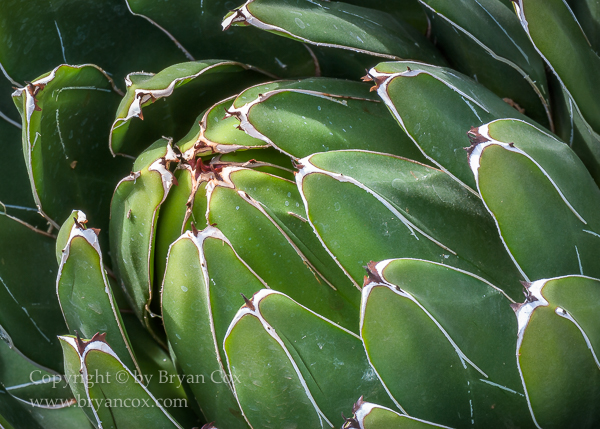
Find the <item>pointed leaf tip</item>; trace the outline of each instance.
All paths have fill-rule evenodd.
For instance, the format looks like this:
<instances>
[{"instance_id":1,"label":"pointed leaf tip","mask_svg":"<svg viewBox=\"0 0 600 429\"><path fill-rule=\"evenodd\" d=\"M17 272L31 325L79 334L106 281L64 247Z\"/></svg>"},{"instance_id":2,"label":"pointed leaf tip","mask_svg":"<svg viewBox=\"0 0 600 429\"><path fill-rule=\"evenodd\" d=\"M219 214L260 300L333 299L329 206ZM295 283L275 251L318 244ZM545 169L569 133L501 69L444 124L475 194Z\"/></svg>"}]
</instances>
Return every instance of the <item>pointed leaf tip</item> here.
<instances>
[{"instance_id":1,"label":"pointed leaf tip","mask_svg":"<svg viewBox=\"0 0 600 429\"><path fill-rule=\"evenodd\" d=\"M371 283L383 283L383 280L377 271L377 262L373 261L371 261L368 265L363 268L365 268L367 272L367 276L365 278L364 285L362 286L366 286Z\"/></svg>"},{"instance_id":2,"label":"pointed leaf tip","mask_svg":"<svg viewBox=\"0 0 600 429\"><path fill-rule=\"evenodd\" d=\"M253 311L256 311L256 309L252 301L252 299L249 300L243 293L240 293L240 294L243 298L245 302L245 305L243 305Z\"/></svg>"}]
</instances>

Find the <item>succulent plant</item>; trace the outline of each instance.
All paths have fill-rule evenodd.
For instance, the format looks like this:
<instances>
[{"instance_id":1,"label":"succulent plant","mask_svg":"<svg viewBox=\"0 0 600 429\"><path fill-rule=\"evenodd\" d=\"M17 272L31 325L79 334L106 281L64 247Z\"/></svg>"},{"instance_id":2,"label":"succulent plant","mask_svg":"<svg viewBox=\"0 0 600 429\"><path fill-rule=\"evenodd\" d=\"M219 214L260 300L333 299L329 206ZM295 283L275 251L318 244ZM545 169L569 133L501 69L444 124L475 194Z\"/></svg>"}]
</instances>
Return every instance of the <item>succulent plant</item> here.
<instances>
[{"instance_id":1,"label":"succulent plant","mask_svg":"<svg viewBox=\"0 0 600 429\"><path fill-rule=\"evenodd\" d=\"M220 428L319 428L368 429L453 427L592 428L600 426L600 122L597 87L600 10L592 0L456 0L361 1L297 0L199 1L107 0L97 3L66 1L41 7L25 0L8 0L0 12L0 136L4 155L0 161L0 428Z\"/></svg>"}]
</instances>

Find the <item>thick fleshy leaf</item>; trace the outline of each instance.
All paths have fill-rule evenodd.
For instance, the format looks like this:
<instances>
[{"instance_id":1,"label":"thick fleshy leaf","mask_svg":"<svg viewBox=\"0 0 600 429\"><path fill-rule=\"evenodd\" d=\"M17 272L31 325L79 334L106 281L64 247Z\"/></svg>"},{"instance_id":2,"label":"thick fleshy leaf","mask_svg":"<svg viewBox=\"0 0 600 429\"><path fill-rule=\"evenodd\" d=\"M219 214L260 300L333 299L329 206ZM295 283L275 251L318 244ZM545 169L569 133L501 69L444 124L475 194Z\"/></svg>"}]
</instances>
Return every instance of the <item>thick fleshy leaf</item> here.
<instances>
[{"instance_id":1,"label":"thick fleshy leaf","mask_svg":"<svg viewBox=\"0 0 600 429\"><path fill-rule=\"evenodd\" d=\"M417 429L446 428L446 427L405 415L392 410L383 406L363 401L362 398L353 406L353 417L348 419L342 427L342 429Z\"/></svg>"},{"instance_id":2,"label":"thick fleshy leaf","mask_svg":"<svg viewBox=\"0 0 600 429\"><path fill-rule=\"evenodd\" d=\"M125 313L121 315L142 373L134 372L148 390L175 419L178 423L187 428L197 427L201 425L200 414L193 411L193 396L188 397L183 386L186 381L179 376L169 352L159 344L132 313Z\"/></svg>"},{"instance_id":3,"label":"thick fleshy leaf","mask_svg":"<svg viewBox=\"0 0 600 429\"><path fill-rule=\"evenodd\" d=\"M53 404L49 401L56 400L58 405L62 400L65 404L73 399L73 395L67 384L65 379L58 373L38 365L29 360L17 350L10 347L8 343L0 340L0 385L2 385L8 394L21 402L28 402L44 406L48 406Z\"/></svg>"},{"instance_id":4,"label":"thick fleshy leaf","mask_svg":"<svg viewBox=\"0 0 600 429\"><path fill-rule=\"evenodd\" d=\"M32 195L30 182L24 160L21 139L21 127L19 116L9 95L7 99L18 118L3 118L4 111L0 111L0 149L2 153L0 160L0 182L11 186L0 186L0 211L20 219L38 227L45 227L46 220L37 213L37 208Z\"/></svg>"},{"instance_id":5,"label":"thick fleshy leaf","mask_svg":"<svg viewBox=\"0 0 600 429\"><path fill-rule=\"evenodd\" d=\"M469 271L485 278L504 289L510 296L517 299L521 296L520 277L499 239L496 227L479 198L468 191L442 171L408 160L390 155L359 151L339 151L312 155L299 161L300 171L296 176L298 186L306 203L307 217L325 246L343 268L359 285L362 281L365 266L369 261L403 257L413 257L442 263Z\"/></svg>"},{"instance_id":6,"label":"thick fleshy leaf","mask_svg":"<svg viewBox=\"0 0 600 429\"><path fill-rule=\"evenodd\" d=\"M310 52L301 45L252 28L249 32L221 32L221 19L232 7L231 2L223 0L207 1L180 0L165 2L154 0L127 0L130 10L135 14L143 16L162 29L166 30L183 46L185 50L198 59L211 58L226 58L254 65L281 77L314 75L315 71L315 64Z\"/></svg>"},{"instance_id":7,"label":"thick fleshy leaf","mask_svg":"<svg viewBox=\"0 0 600 429\"><path fill-rule=\"evenodd\" d=\"M79 210L72 214L76 219L70 217L61 229L61 234L65 232L69 234L65 244L57 239L57 250L62 252L56 284L57 294L68 329L71 334L78 334L85 338L90 338L98 332L105 333L115 352L127 366L141 373L124 326L105 270L97 232L92 229L86 229L87 220L85 214Z\"/></svg>"},{"instance_id":8,"label":"thick fleshy leaf","mask_svg":"<svg viewBox=\"0 0 600 429\"><path fill-rule=\"evenodd\" d=\"M426 34L428 26L427 18L418 0L392 0L385 2L373 2L369 0L345 0L344 3L367 8L370 8L386 12L406 22L423 34Z\"/></svg>"},{"instance_id":9,"label":"thick fleshy leaf","mask_svg":"<svg viewBox=\"0 0 600 429\"><path fill-rule=\"evenodd\" d=\"M556 77L550 76L550 88L554 102L553 114L554 114L555 131L558 136L569 145L582 161L598 185L600 186L600 135L590 128L583 119L580 113L569 96Z\"/></svg>"},{"instance_id":10,"label":"thick fleshy leaf","mask_svg":"<svg viewBox=\"0 0 600 429\"><path fill-rule=\"evenodd\" d=\"M369 277L364 288L361 313L361 336L371 363L382 381L405 412L414 417L454 427L494 427L501 420L508 426L533 427L513 352L516 346L517 321L510 306L510 300L497 288L472 274L431 262L411 259L400 259L369 264Z\"/></svg>"},{"instance_id":11,"label":"thick fleshy leaf","mask_svg":"<svg viewBox=\"0 0 600 429\"><path fill-rule=\"evenodd\" d=\"M302 305L355 332L358 327L359 290L342 271L323 247L305 218L305 210L300 196L294 183L276 176L239 167L226 167L219 171L218 165L215 170L216 177L207 185L206 198L208 202L208 224L217 225L239 255L270 288L283 292Z\"/></svg>"},{"instance_id":12,"label":"thick fleshy leaf","mask_svg":"<svg viewBox=\"0 0 600 429\"><path fill-rule=\"evenodd\" d=\"M268 144L293 157L300 158L316 152L344 149L359 149L390 153L422 161L426 161L405 133L400 129L383 104L375 94L369 93L368 85L355 82L324 78L313 78L304 80L276 82L255 86L241 93L227 112L239 119L241 129L251 136L261 140Z\"/></svg>"},{"instance_id":13,"label":"thick fleshy leaf","mask_svg":"<svg viewBox=\"0 0 600 429\"><path fill-rule=\"evenodd\" d=\"M125 366L106 342L99 335L89 340L83 340L69 336L60 336L60 340L65 354L65 362L70 362L65 367L65 374L72 380L77 380L77 394L84 393L82 397L88 404L92 404L91 410L95 422L104 428L133 427L143 427L153 429L182 428L165 409L162 405L139 380L134 372Z\"/></svg>"},{"instance_id":14,"label":"thick fleshy leaf","mask_svg":"<svg viewBox=\"0 0 600 429\"><path fill-rule=\"evenodd\" d=\"M245 417L253 427L279 428L294 424L298 427L324 427L339 426L342 422L340 414L357 395L362 395L367 399L394 406L388 395L367 361L360 339L354 334L300 305L281 293L264 289L259 292L238 312L227 331L224 347L236 395Z\"/></svg>"},{"instance_id":15,"label":"thick fleshy leaf","mask_svg":"<svg viewBox=\"0 0 600 429\"><path fill-rule=\"evenodd\" d=\"M242 301L241 295L250 296L267 285L239 257L228 241L217 228L210 226L201 232L186 231L170 248L167 268L162 291L162 308L165 327L170 345L194 395L207 421L213 421L221 427L233 428L248 428L232 391L231 383L225 367L225 359L222 353L223 341L230 322L237 312Z\"/></svg>"},{"instance_id":16,"label":"thick fleshy leaf","mask_svg":"<svg viewBox=\"0 0 600 429\"><path fill-rule=\"evenodd\" d=\"M600 412L598 405L600 398L600 325L597 317L600 300L600 280L581 276L572 276L535 281L527 286L527 300L518 308L519 334L516 352L522 380L533 417L540 428L568 428L595 427L600 423Z\"/></svg>"},{"instance_id":17,"label":"thick fleshy leaf","mask_svg":"<svg viewBox=\"0 0 600 429\"><path fill-rule=\"evenodd\" d=\"M585 0L581 1L575 0L566 0L569 6L574 15L586 36L587 39L596 54L600 53L600 4L594 0Z\"/></svg>"},{"instance_id":18,"label":"thick fleshy leaf","mask_svg":"<svg viewBox=\"0 0 600 429\"><path fill-rule=\"evenodd\" d=\"M265 75L244 64L230 61L208 60L175 64L155 75L134 73L127 77L127 92L119 105L111 131L109 144L111 152L136 156L148 146L148 142L153 141L165 135L178 139L184 136L184 129L203 111L221 99L235 94L247 86L266 80Z\"/></svg>"},{"instance_id":19,"label":"thick fleshy leaf","mask_svg":"<svg viewBox=\"0 0 600 429\"><path fill-rule=\"evenodd\" d=\"M15 348L32 361L58 372L62 372L62 356L56 336L67 331L56 295L55 280L56 282L55 242L53 237L36 232L24 225L0 213L0 337L11 346Z\"/></svg>"},{"instance_id":20,"label":"thick fleshy leaf","mask_svg":"<svg viewBox=\"0 0 600 429\"><path fill-rule=\"evenodd\" d=\"M119 97L110 78L105 72L92 65L76 66L62 65L14 92L13 98L22 116L22 146L35 202L42 214L56 227L61 220L66 218L74 207L82 208L102 231L107 229L110 197L116 183L128 170L128 161L121 159L113 160L106 145L112 115L119 102Z\"/></svg>"},{"instance_id":21,"label":"thick fleshy leaf","mask_svg":"<svg viewBox=\"0 0 600 429\"><path fill-rule=\"evenodd\" d=\"M400 125L428 159L443 170L448 172L462 183L474 190L475 183L467 161L467 156L462 149L468 145L467 132L472 126L477 126L498 118L514 118L531 121L486 88L467 77L453 70L419 63L404 62L382 63L369 71L368 75L376 84L377 92L384 101Z\"/></svg>"},{"instance_id":22,"label":"thick fleshy leaf","mask_svg":"<svg viewBox=\"0 0 600 429\"><path fill-rule=\"evenodd\" d=\"M530 280L574 274L582 274L600 277L600 265L597 260L600 249L600 191L583 164L568 146L543 131L520 121L498 120L472 131L473 145L469 150L469 161L477 182L479 191L487 208L494 218L503 241L513 260L525 279Z\"/></svg>"},{"instance_id":23,"label":"thick fleshy leaf","mask_svg":"<svg viewBox=\"0 0 600 429\"><path fill-rule=\"evenodd\" d=\"M381 11L341 2L333 1L326 4L313 2L308 0L249 0L243 5L226 15L222 28L227 29L232 25L251 26L299 41L321 47L334 47L390 59L412 59L440 65L445 63L440 54L423 35L400 19Z\"/></svg>"},{"instance_id":24,"label":"thick fleshy leaf","mask_svg":"<svg viewBox=\"0 0 600 429\"><path fill-rule=\"evenodd\" d=\"M208 109L198 117L187 135L177 142L177 145L183 153L185 158L189 160L195 155L209 155L213 153L227 153L242 149L261 147L265 146L264 142L254 138L239 129L239 121L231 117L227 117L227 110L236 96L233 96L219 102Z\"/></svg>"},{"instance_id":25,"label":"thick fleshy leaf","mask_svg":"<svg viewBox=\"0 0 600 429\"><path fill-rule=\"evenodd\" d=\"M50 400L47 405L44 401L40 401L40 405L36 405L35 401L32 402L20 400L13 396L0 384L0 426L4 429L92 429L93 427L79 407L73 400L67 400L63 402L59 400L53 404Z\"/></svg>"},{"instance_id":26,"label":"thick fleshy leaf","mask_svg":"<svg viewBox=\"0 0 600 429\"><path fill-rule=\"evenodd\" d=\"M134 164L132 174L120 181L115 191L111 204L110 243L113 266L136 314L149 329L152 325L150 307L153 295L154 267L154 245L158 210L166 198L173 183L173 175L169 170L170 162L176 162L177 158L171 147L171 142L161 138L140 155Z\"/></svg>"},{"instance_id":27,"label":"thick fleshy leaf","mask_svg":"<svg viewBox=\"0 0 600 429\"><path fill-rule=\"evenodd\" d=\"M83 3L71 0L56 2L45 1L41 3L24 0L5 0L3 4L0 20L0 61L7 75L20 86L59 64L96 64L111 73L119 84L129 71L136 70L156 71L176 62L185 61L186 57L166 35L142 18L133 16L128 12L126 3L119 0L105 0L101 2Z\"/></svg>"},{"instance_id":28,"label":"thick fleshy leaf","mask_svg":"<svg viewBox=\"0 0 600 429\"><path fill-rule=\"evenodd\" d=\"M590 45L586 36L565 0L516 0L515 9L523 27L538 51L573 100L575 106L580 112L583 118L593 130L600 133L600 93L597 88L597 77L600 73L600 58Z\"/></svg>"},{"instance_id":29,"label":"thick fleshy leaf","mask_svg":"<svg viewBox=\"0 0 600 429\"><path fill-rule=\"evenodd\" d=\"M471 77L494 92L499 97L508 99L520 106L528 116L546 126L551 123L549 94L543 62L532 45L514 13L512 6L508 7L499 0L464 0L452 2L440 0L421 0L428 14L431 24L431 36L436 42L436 47L442 51L455 69Z\"/></svg>"}]
</instances>

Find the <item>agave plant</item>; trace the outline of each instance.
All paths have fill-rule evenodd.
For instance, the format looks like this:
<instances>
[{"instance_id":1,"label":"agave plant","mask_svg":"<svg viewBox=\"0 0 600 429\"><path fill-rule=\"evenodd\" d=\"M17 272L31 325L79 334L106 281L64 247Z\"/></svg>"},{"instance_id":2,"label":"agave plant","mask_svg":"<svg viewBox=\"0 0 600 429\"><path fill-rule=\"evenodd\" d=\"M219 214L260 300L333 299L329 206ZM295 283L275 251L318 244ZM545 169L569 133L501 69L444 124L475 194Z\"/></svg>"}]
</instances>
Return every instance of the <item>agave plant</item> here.
<instances>
[{"instance_id":1,"label":"agave plant","mask_svg":"<svg viewBox=\"0 0 600 429\"><path fill-rule=\"evenodd\" d=\"M190 1L110 0L95 3L67 1L44 8L22 0L9 0L0 12L0 136L3 150L0 233L0 428L320 428L369 429L454 427L591 428L600 426L600 126L598 8L592 0L412 0L383 2L307 0Z\"/></svg>"}]
</instances>

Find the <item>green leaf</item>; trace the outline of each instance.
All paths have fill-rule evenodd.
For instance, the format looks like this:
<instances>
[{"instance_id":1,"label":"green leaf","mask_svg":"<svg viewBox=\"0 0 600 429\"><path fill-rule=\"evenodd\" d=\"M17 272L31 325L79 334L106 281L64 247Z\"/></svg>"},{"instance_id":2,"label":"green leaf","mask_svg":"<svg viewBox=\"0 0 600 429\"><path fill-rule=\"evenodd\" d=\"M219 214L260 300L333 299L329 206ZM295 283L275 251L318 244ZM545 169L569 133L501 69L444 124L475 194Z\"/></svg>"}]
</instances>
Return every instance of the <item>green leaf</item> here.
<instances>
[{"instance_id":1,"label":"green leaf","mask_svg":"<svg viewBox=\"0 0 600 429\"><path fill-rule=\"evenodd\" d=\"M476 80L502 98L507 98L518 104L533 119L546 126L551 124L549 93L543 63L519 22L511 6L507 7L499 0L464 0L453 2L437 0L421 0L431 22L431 35L437 46L445 55L454 68Z\"/></svg>"},{"instance_id":2,"label":"green leaf","mask_svg":"<svg viewBox=\"0 0 600 429\"><path fill-rule=\"evenodd\" d=\"M37 406L29 402L23 401L11 396L4 387L0 385L0 426L4 429L19 429L23 428L32 429L92 429L93 427L79 407L73 400L68 400L62 403L58 400L54 406L50 401L47 405L44 400L39 402L43 405Z\"/></svg>"},{"instance_id":3,"label":"green leaf","mask_svg":"<svg viewBox=\"0 0 600 429\"><path fill-rule=\"evenodd\" d=\"M554 121L556 134L572 148L582 161L596 182L600 187L600 135L591 129L584 120L568 94L558 81L556 77L551 76L550 81L550 87L554 101L554 106L553 113L555 117Z\"/></svg>"},{"instance_id":4,"label":"green leaf","mask_svg":"<svg viewBox=\"0 0 600 429\"><path fill-rule=\"evenodd\" d=\"M118 83L132 70L156 71L176 62L185 61L185 56L168 37L145 20L131 15L125 2L118 0L105 0L101 2L82 3L74 1L32 3L26 0L8 0L3 3L3 12L0 18L0 62L8 75L20 86L59 64L96 64L109 72Z\"/></svg>"},{"instance_id":5,"label":"green leaf","mask_svg":"<svg viewBox=\"0 0 600 429\"><path fill-rule=\"evenodd\" d=\"M66 218L75 206L86 211L97 226L106 231L108 224L108 213L111 194L120 177L128 171L127 160L113 160L106 145L111 118L119 99L110 77L96 66L76 66L62 65L13 93L13 99L22 116L22 145L35 203L42 214L53 226L58 228L58 221Z\"/></svg>"},{"instance_id":6,"label":"green leaf","mask_svg":"<svg viewBox=\"0 0 600 429\"><path fill-rule=\"evenodd\" d=\"M359 290L336 264L321 244L306 219L302 200L294 183L276 176L239 167L227 167L219 172L219 177L207 185L206 198L208 202L208 224L217 225L239 255L270 288L283 292L304 306L353 331L358 327Z\"/></svg>"},{"instance_id":7,"label":"green leaf","mask_svg":"<svg viewBox=\"0 0 600 429\"><path fill-rule=\"evenodd\" d=\"M173 175L169 170L170 163L178 161L169 141L162 139L156 142L138 157L133 167L133 172L118 183L111 204L110 239L111 256L115 270L138 318L154 333L150 307L153 297L154 267L154 250L156 225L159 208L166 198L173 183Z\"/></svg>"},{"instance_id":8,"label":"green leaf","mask_svg":"<svg viewBox=\"0 0 600 429\"><path fill-rule=\"evenodd\" d=\"M65 366L65 374L72 380L77 380L79 394L83 389L82 399L93 406L92 411L96 423L106 429L122 427L142 427L153 429L182 428L138 379L135 374L121 362L110 346L99 337L95 337L90 340L82 340L69 336L60 336L65 356L69 355L69 359L64 359L71 364Z\"/></svg>"},{"instance_id":9,"label":"green leaf","mask_svg":"<svg viewBox=\"0 0 600 429\"><path fill-rule=\"evenodd\" d=\"M242 301L240 294L251 296L266 285L238 255L218 229L209 225L204 231L194 233L189 230L170 246L167 268L162 290L162 308L165 327L169 342L186 379L207 421L215 421L217 425L229 428L248 428L233 394L222 354L223 340L230 322L235 315Z\"/></svg>"},{"instance_id":10,"label":"green leaf","mask_svg":"<svg viewBox=\"0 0 600 429\"><path fill-rule=\"evenodd\" d=\"M148 143L165 135L178 139L184 137L182 130L186 127L205 109L224 98L235 94L245 87L265 80L266 76L250 66L232 61L208 60L175 64L154 75L147 73L135 73L127 76L127 91L118 108L111 130L109 144L112 154L124 154L136 156L146 148Z\"/></svg>"},{"instance_id":11,"label":"green leaf","mask_svg":"<svg viewBox=\"0 0 600 429\"><path fill-rule=\"evenodd\" d=\"M56 281L55 242L52 236L38 232L0 213L0 338L16 349L33 362L58 372L62 372L62 356L56 336L66 331L56 294Z\"/></svg>"},{"instance_id":12,"label":"green leaf","mask_svg":"<svg viewBox=\"0 0 600 429\"><path fill-rule=\"evenodd\" d=\"M545 132L521 121L498 120L472 131L474 144L469 150L469 161L478 185L478 189L487 208L494 218L503 241L513 260L524 278L529 281L545 278L573 274L584 274L600 277L600 266L597 262L597 256L600 249L600 191L583 164L568 146Z\"/></svg>"},{"instance_id":13,"label":"green leaf","mask_svg":"<svg viewBox=\"0 0 600 429\"><path fill-rule=\"evenodd\" d=\"M363 402L361 397L353 408L353 418L347 419L342 429L401 429L424 429L440 427L446 427L398 413L388 408L375 404L367 402Z\"/></svg>"},{"instance_id":14,"label":"green leaf","mask_svg":"<svg viewBox=\"0 0 600 429\"><path fill-rule=\"evenodd\" d=\"M251 136L261 140L292 157L300 158L316 152L344 149L359 149L390 153L426 162L424 158L406 135L397 125L377 96L369 93L367 85L355 82L324 78L311 78L306 80L277 82L254 86L241 93L227 112L239 119L241 129Z\"/></svg>"},{"instance_id":15,"label":"green leaf","mask_svg":"<svg viewBox=\"0 0 600 429\"><path fill-rule=\"evenodd\" d=\"M361 336L371 363L382 381L407 415L454 427L495 427L501 420L518 427L533 427L521 385L515 358L517 321L510 306L510 300L496 287L469 273L427 261L408 259L398 259L369 264L369 277L364 288L361 315Z\"/></svg>"},{"instance_id":16,"label":"green leaf","mask_svg":"<svg viewBox=\"0 0 600 429\"><path fill-rule=\"evenodd\" d=\"M4 341L0 341L0 383L6 391L6 394L11 396L23 402L39 401L39 405L52 405L48 401L56 400L57 405L62 399L65 404L73 399L73 395L65 380L59 373L40 366L28 359L17 350Z\"/></svg>"},{"instance_id":17,"label":"green leaf","mask_svg":"<svg viewBox=\"0 0 600 429\"><path fill-rule=\"evenodd\" d=\"M323 4L305 0L248 0L245 4L226 15L222 25L225 30L232 25L252 26L299 41L321 47L333 47L390 59L413 59L440 65L444 65L445 61L428 40L411 26L389 14L381 11L334 1Z\"/></svg>"},{"instance_id":18,"label":"green leaf","mask_svg":"<svg viewBox=\"0 0 600 429\"><path fill-rule=\"evenodd\" d=\"M177 142L177 145L184 154L184 157L189 160L195 155L209 155L213 153L228 153L237 150L253 148L266 146L263 142L250 136L243 131L239 129L239 121L231 117L227 117L227 109L237 96L232 96L215 104L200 115L196 120L187 135Z\"/></svg>"},{"instance_id":19,"label":"green leaf","mask_svg":"<svg viewBox=\"0 0 600 429\"><path fill-rule=\"evenodd\" d=\"M254 65L282 77L314 75L315 65L309 51L297 43L254 29L249 32L222 32L220 24L222 18L232 7L229 2L222 0L203 2L188 0L179 0L166 3L156 0L126 0L132 13L143 16L173 36L184 48L190 54L199 59L206 58L226 58Z\"/></svg>"},{"instance_id":20,"label":"green leaf","mask_svg":"<svg viewBox=\"0 0 600 429\"><path fill-rule=\"evenodd\" d=\"M469 78L450 69L437 67L419 63L403 62L381 63L369 71L368 76L374 80L379 95L384 101L400 125L423 153L426 158L467 186L474 190L475 184L463 147L468 146L467 131L473 126L477 126L498 118L515 118L530 122L531 120L514 109L489 90Z\"/></svg>"},{"instance_id":21,"label":"green leaf","mask_svg":"<svg viewBox=\"0 0 600 429\"><path fill-rule=\"evenodd\" d=\"M267 290L261 290L237 313L228 330L224 346L236 396L247 420L253 426L268 428L281 428L294 422L297 426L314 427L339 426L342 422L340 414L357 395L393 406L392 402L367 361L359 337L300 305L283 294Z\"/></svg>"},{"instance_id":22,"label":"green leaf","mask_svg":"<svg viewBox=\"0 0 600 429\"><path fill-rule=\"evenodd\" d=\"M518 308L519 334L516 352L521 375L532 416L539 427L555 428L574 427L596 427L600 421L600 413L597 405L600 399L600 327L597 316L600 299L600 280L579 276L540 280L527 285L527 300Z\"/></svg>"},{"instance_id":23,"label":"green leaf","mask_svg":"<svg viewBox=\"0 0 600 429\"><path fill-rule=\"evenodd\" d=\"M522 25L538 51L557 77L587 124L596 132L600 132L600 94L596 88L597 77L600 72L600 59L591 47L585 34L566 2L561 0L517 0L514 5Z\"/></svg>"},{"instance_id":24,"label":"green leaf","mask_svg":"<svg viewBox=\"0 0 600 429\"><path fill-rule=\"evenodd\" d=\"M174 362L169 353L152 336L132 313L124 313L122 316L125 327L130 337L132 346L141 370L141 376L139 372L134 373L143 383L154 397L158 400L168 413L172 415L178 423L187 428L200 427L201 421L189 401L193 401L193 396L188 397L183 386L186 380L181 378L176 370Z\"/></svg>"},{"instance_id":25,"label":"green leaf","mask_svg":"<svg viewBox=\"0 0 600 429\"><path fill-rule=\"evenodd\" d=\"M344 3L362 7L365 7L380 10L388 13L392 15L398 20L402 20L409 24L423 34L426 34L428 25L427 18L418 0L390 0L386 2L374 2L367 0L345 0Z\"/></svg>"},{"instance_id":26,"label":"green leaf","mask_svg":"<svg viewBox=\"0 0 600 429\"><path fill-rule=\"evenodd\" d=\"M46 228L46 220L37 213L36 205L32 195L27 169L24 162L23 151L21 141L21 126L18 113L14 108L11 97L6 97L10 108L10 113L14 113L15 118L5 115L5 111L0 111L0 149L2 153L0 160L0 183L10 184L10 186L0 186L0 211L20 219L40 228Z\"/></svg>"},{"instance_id":27,"label":"green leaf","mask_svg":"<svg viewBox=\"0 0 600 429\"><path fill-rule=\"evenodd\" d=\"M497 229L479 198L468 191L442 171L405 159L389 155L358 151L340 151L312 155L298 161L301 168L296 177L298 187L306 202L307 218L328 250L357 284L361 284L364 273L363 267L370 261L402 257L413 257L446 264L472 272L500 286L513 298L521 297L520 275L507 254L498 236Z\"/></svg>"},{"instance_id":28,"label":"green leaf","mask_svg":"<svg viewBox=\"0 0 600 429\"><path fill-rule=\"evenodd\" d=\"M578 22L586 36L589 43L596 54L600 51L600 29L599 25L600 11L599 4L594 0L587 0L581 1L567 0L568 5Z\"/></svg>"},{"instance_id":29,"label":"green leaf","mask_svg":"<svg viewBox=\"0 0 600 429\"><path fill-rule=\"evenodd\" d=\"M105 270L97 232L92 229L86 229L85 225L87 221L85 214L79 210L73 213L77 219L69 217L61 229L61 233L65 232L69 235L64 244L57 240L57 252L62 252L56 284L58 297L65 320L71 334L78 333L85 338L90 338L98 332L105 333L114 351L127 366L141 373L134 354L110 285Z\"/></svg>"}]
</instances>

